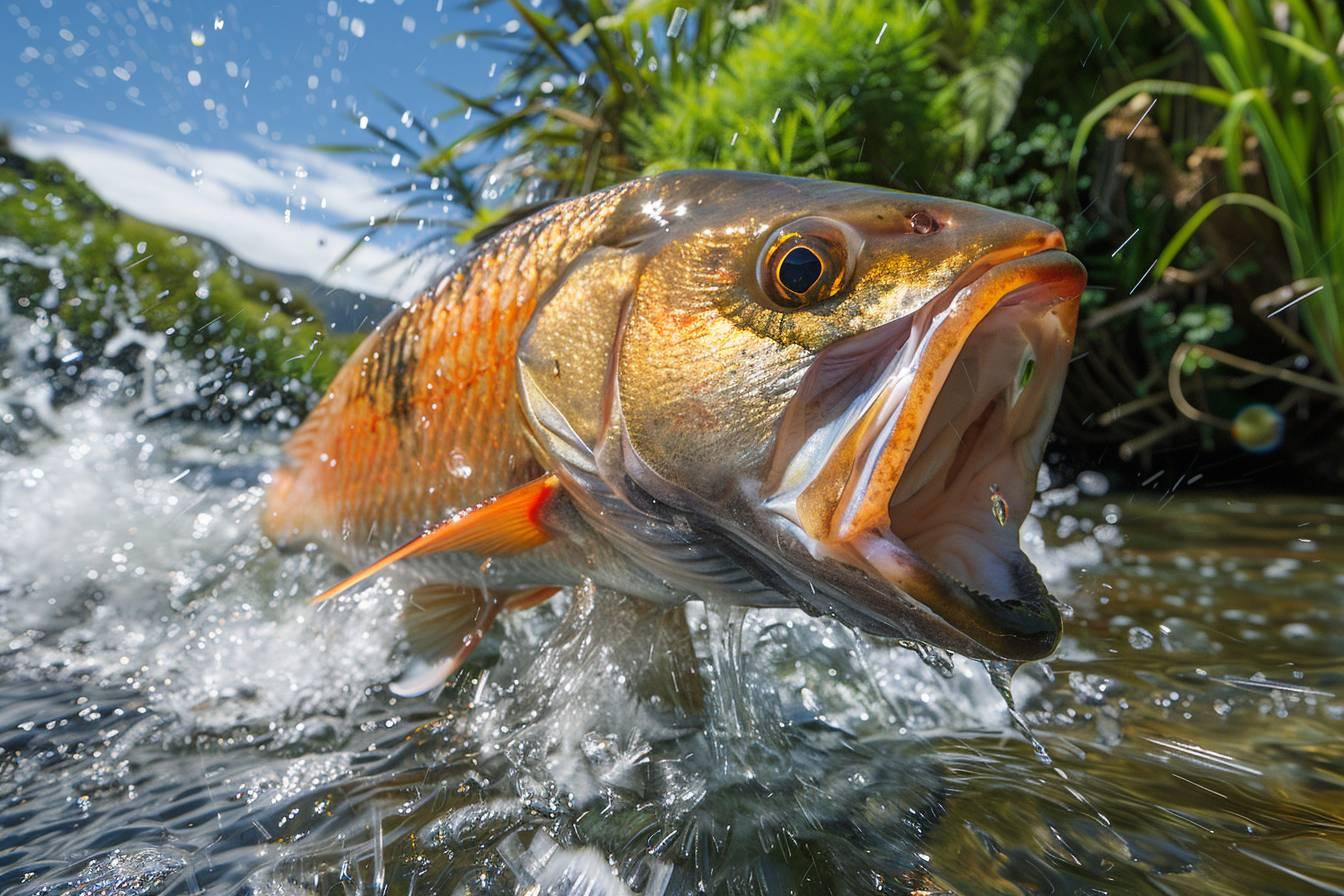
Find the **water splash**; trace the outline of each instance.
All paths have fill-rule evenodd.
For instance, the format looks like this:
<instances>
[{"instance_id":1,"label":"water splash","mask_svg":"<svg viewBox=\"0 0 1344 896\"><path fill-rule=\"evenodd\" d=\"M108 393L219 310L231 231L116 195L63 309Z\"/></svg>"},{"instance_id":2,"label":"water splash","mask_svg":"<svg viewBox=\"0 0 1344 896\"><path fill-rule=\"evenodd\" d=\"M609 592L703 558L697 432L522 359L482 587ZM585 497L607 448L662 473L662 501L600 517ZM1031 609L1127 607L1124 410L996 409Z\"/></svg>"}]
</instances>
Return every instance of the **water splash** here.
<instances>
[{"instance_id":1,"label":"water splash","mask_svg":"<svg viewBox=\"0 0 1344 896\"><path fill-rule=\"evenodd\" d=\"M902 640L897 643L903 648L914 652L925 665L946 679L951 679L955 673L955 666L951 652L920 641L912 641Z\"/></svg>"},{"instance_id":2,"label":"water splash","mask_svg":"<svg viewBox=\"0 0 1344 896\"><path fill-rule=\"evenodd\" d=\"M1049 766L1055 763L1042 743L1037 739L1025 717L1018 709L1012 690L1012 679L1022 664L1006 661L998 661L986 660L983 664L995 689L1002 698L1013 727L1022 735L1031 748L1037 760L1043 764Z\"/></svg>"}]
</instances>

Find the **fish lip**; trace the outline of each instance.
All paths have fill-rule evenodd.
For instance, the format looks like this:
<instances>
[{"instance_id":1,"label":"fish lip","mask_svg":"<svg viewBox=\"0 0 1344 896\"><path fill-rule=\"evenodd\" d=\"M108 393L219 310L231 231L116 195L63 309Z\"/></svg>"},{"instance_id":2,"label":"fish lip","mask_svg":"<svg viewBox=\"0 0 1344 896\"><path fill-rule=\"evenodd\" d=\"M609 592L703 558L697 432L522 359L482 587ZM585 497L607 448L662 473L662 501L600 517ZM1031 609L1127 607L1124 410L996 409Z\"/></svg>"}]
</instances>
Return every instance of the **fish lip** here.
<instances>
[{"instance_id":1,"label":"fish lip","mask_svg":"<svg viewBox=\"0 0 1344 896\"><path fill-rule=\"evenodd\" d=\"M1062 617L1036 571L1023 554L1016 573L1034 581L1035 589L1029 593L1030 601L1016 595L1008 598L992 596L961 580L937 564L919 555L890 531L871 530L846 544L855 551L854 563L885 582L895 577L884 569L884 558L892 558L900 565L900 591L929 616L925 625L937 634L934 642L971 658L1026 662L1046 658L1055 651L1062 635ZM857 622L860 628L871 629L872 623Z\"/></svg>"},{"instance_id":2,"label":"fish lip","mask_svg":"<svg viewBox=\"0 0 1344 896\"><path fill-rule=\"evenodd\" d=\"M769 489L767 507L788 517L788 526L817 560L835 561L860 573L831 597L832 613L872 634L901 636L902 625L892 624L892 597L880 588L895 588L920 621L923 638L975 658L1027 661L1048 657L1057 647L1062 627L1060 615L1035 569L1017 547L1017 523L1011 527L1011 540L997 546L1014 585L1007 598L990 595L919 554L891 529L890 506L950 368L977 328L992 312L1031 303L1041 315L1059 313L1066 321L1070 336L1086 274L1080 262L1063 250L1056 231L1055 237L1029 247L1012 246L981 258L915 314L924 314L932 334L951 319L955 328L934 357L926 345L916 355L914 379L928 387L902 428L889 425L909 405L904 399L886 415L867 420L867 442L849 462L844 488L829 518L808 518L793 496ZM874 482L871 473L893 448L901 462L886 480ZM897 335L910 323L902 318L863 335L878 339L883 329ZM883 377L875 390L878 395L890 387L891 377ZM962 318L949 317L949 310L960 301ZM1075 312L1051 310L1072 301ZM822 470L833 458L827 454L816 469ZM870 403L874 391L864 390Z\"/></svg>"},{"instance_id":3,"label":"fish lip","mask_svg":"<svg viewBox=\"0 0 1344 896\"><path fill-rule=\"evenodd\" d=\"M916 359L913 378L904 395L891 395L889 379L882 398L895 405L888 414L880 415L862 436L865 444L850 471L830 523L831 536L846 541L869 529L889 525L888 499L896 490L952 365L979 325L994 311L1030 302L1044 309L1078 299L1086 283L1086 272L1079 260L1060 248L1062 239L1036 251L1014 256L1015 248L992 253L979 261L915 314L930 321L930 337Z\"/></svg>"}]
</instances>

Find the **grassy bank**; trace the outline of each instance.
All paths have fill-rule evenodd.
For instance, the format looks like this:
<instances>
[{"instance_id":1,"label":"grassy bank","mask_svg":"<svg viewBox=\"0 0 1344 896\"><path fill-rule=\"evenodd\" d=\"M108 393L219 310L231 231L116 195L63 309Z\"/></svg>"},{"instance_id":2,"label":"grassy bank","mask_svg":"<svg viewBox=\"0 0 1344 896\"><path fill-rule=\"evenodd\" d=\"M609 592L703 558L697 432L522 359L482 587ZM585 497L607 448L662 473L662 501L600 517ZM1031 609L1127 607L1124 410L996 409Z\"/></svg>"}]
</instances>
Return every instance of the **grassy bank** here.
<instances>
[{"instance_id":1,"label":"grassy bank","mask_svg":"<svg viewBox=\"0 0 1344 896\"><path fill-rule=\"evenodd\" d=\"M12 311L66 332L72 343L70 367L102 359L108 342L125 329L163 335L163 348L197 362L207 374L198 404L217 413L263 401L274 407L304 408L331 378L360 337L353 335L330 335L312 301L265 276L253 275L237 260L206 241L134 218L111 207L59 161L26 159L0 141L0 282ZM236 381L247 388L231 392L235 399L225 400L225 388Z\"/></svg>"}]
</instances>

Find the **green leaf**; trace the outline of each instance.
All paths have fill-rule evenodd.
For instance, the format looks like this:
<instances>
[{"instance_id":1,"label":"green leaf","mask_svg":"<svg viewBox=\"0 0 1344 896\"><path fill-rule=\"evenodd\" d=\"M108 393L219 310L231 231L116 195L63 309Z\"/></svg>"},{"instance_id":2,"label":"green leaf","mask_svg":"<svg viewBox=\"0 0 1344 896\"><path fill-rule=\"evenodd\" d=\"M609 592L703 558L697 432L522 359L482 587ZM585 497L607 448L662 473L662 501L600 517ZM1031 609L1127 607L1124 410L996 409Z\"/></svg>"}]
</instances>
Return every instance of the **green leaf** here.
<instances>
[{"instance_id":1,"label":"green leaf","mask_svg":"<svg viewBox=\"0 0 1344 896\"><path fill-rule=\"evenodd\" d=\"M1238 205L1253 208L1271 217L1287 231L1292 231L1295 227L1293 220L1279 208L1260 196L1244 193L1225 193L1208 201L1197 210L1177 232L1167 244L1158 257L1153 269L1153 275L1159 278L1207 218L1219 209L1229 205Z\"/></svg>"}]
</instances>

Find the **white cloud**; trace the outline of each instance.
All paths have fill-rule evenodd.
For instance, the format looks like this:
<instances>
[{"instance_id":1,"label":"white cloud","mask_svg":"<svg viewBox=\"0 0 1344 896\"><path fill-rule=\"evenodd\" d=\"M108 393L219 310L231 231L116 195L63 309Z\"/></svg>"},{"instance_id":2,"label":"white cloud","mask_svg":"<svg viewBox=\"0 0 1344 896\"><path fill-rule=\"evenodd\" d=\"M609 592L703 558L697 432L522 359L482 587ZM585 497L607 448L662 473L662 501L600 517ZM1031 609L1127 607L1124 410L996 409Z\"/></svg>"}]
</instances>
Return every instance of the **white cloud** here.
<instances>
[{"instance_id":1,"label":"white cloud","mask_svg":"<svg viewBox=\"0 0 1344 896\"><path fill-rule=\"evenodd\" d=\"M374 243L362 247L351 259L333 271L331 266L349 246L354 234L338 225L390 212L394 202L376 192L387 183L367 170L308 148L252 140L257 158L234 151L198 147L108 125L77 122L67 118L49 118L12 137L16 150L35 158L55 157L72 168L111 204L136 217L215 240L249 263L272 270L299 273L333 286L404 300L426 285L424 273L386 246Z\"/></svg>"}]
</instances>

